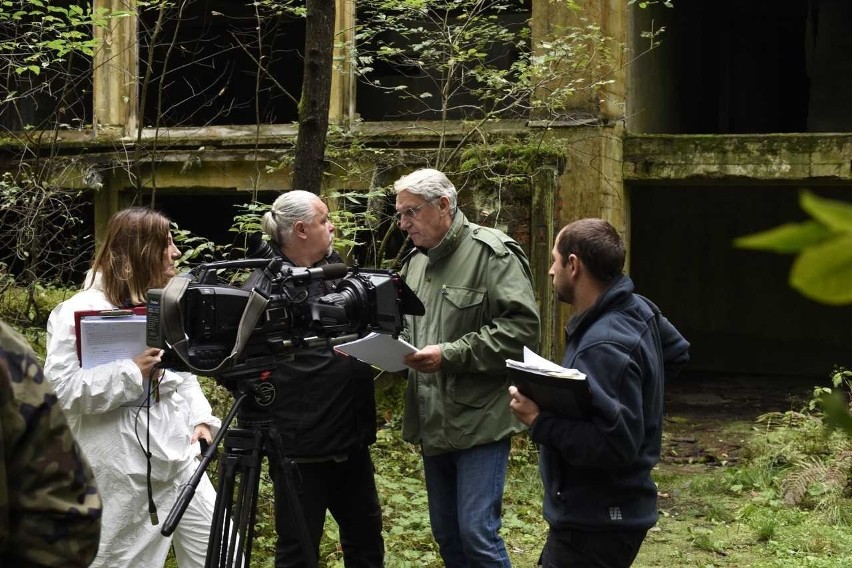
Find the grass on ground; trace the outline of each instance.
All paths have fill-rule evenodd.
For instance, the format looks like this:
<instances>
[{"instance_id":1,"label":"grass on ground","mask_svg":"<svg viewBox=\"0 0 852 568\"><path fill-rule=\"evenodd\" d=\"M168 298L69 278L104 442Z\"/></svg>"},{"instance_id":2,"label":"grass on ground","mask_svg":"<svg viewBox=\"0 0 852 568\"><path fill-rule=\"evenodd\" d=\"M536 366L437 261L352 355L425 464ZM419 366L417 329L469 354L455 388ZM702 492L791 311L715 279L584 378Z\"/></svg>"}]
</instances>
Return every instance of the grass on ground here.
<instances>
[{"instance_id":1,"label":"grass on ground","mask_svg":"<svg viewBox=\"0 0 852 568\"><path fill-rule=\"evenodd\" d=\"M706 462L664 459L653 473L660 492L660 520L649 534L634 565L638 568L665 567L793 567L846 568L852 565L852 501L850 497L850 473L852 469L852 443L847 435L826 430L817 414L787 412L764 416L760 421L738 421L725 424L718 438L737 438L740 455L735 459ZM443 566L429 528L428 510L420 456L416 448L401 440L396 402L383 412L388 420L372 450L383 509L387 568L427 568ZM514 566L521 568L534 568L548 529L541 516L541 485L537 468L537 450L526 436L518 436L513 443L504 500L503 533ZM267 487L262 487L261 523L254 549L252 566L271 567L274 538L270 518L272 506ZM344 566L334 521L329 518L321 551L321 566L336 568ZM398 385L385 390L384 395L398 396ZM676 425L665 436L676 436Z\"/></svg>"}]
</instances>

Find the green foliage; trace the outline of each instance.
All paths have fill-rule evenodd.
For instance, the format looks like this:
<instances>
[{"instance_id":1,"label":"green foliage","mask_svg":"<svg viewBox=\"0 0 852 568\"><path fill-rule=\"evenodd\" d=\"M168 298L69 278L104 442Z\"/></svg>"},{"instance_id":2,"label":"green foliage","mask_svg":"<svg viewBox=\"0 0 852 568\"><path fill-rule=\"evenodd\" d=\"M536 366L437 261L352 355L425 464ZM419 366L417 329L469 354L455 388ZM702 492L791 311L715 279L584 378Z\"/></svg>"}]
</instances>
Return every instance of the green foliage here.
<instances>
[{"instance_id":1,"label":"green foliage","mask_svg":"<svg viewBox=\"0 0 852 568\"><path fill-rule=\"evenodd\" d=\"M414 562L421 558L425 565L434 564L439 557L436 544L431 536L425 487L419 453L416 448L402 441L400 433L399 422L395 421L378 431L378 439L373 448L374 461L376 465L376 481L381 498L386 536L386 553L389 559L395 558L401 561Z\"/></svg>"},{"instance_id":2,"label":"green foliage","mask_svg":"<svg viewBox=\"0 0 852 568\"><path fill-rule=\"evenodd\" d=\"M303 2L298 2L295 0L256 0L255 4L261 14L267 17L273 17L277 16L288 15L302 18L306 16L306 8Z\"/></svg>"},{"instance_id":3,"label":"green foliage","mask_svg":"<svg viewBox=\"0 0 852 568\"><path fill-rule=\"evenodd\" d=\"M465 80L462 76L464 70L472 70L480 80L490 72L498 73L496 68L488 63L488 50L492 35L496 43L510 45L515 42L516 35L498 23L497 15L519 4L508 0L485 2L474 0L440 0L434 3L423 0L385 0L365 7L357 38L364 46L371 40L375 41L375 53L361 51L361 63L370 63L374 59L415 63L439 76L450 85L463 85ZM409 93L416 98L430 98L425 93ZM360 69L366 76L372 69L361 64ZM391 90L405 90L399 85L387 85ZM388 38L387 32L395 32L396 40Z\"/></svg>"},{"instance_id":4,"label":"green foliage","mask_svg":"<svg viewBox=\"0 0 852 568\"><path fill-rule=\"evenodd\" d=\"M560 27L538 46L531 46L528 22L515 22L500 17L518 10L522 4L516 0L444 0L437 2L402 0L386 0L363 8L357 38L360 46L356 65L363 79L378 87L413 101L423 110L440 110L442 118L449 112L459 112L466 118L520 115L528 113L532 103L538 108L556 111L567 108L566 101L582 90L594 90L607 82L602 76L609 72L610 58L609 41L595 25ZM430 79L420 89L404 81L384 85L372 76L376 62L418 70ZM511 47L513 60L507 61L495 53L495 46ZM533 103L533 94L543 88L547 93ZM463 96L475 98L479 104L471 104Z\"/></svg>"},{"instance_id":5,"label":"green foliage","mask_svg":"<svg viewBox=\"0 0 852 568\"><path fill-rule=\"evenodd\" d=\"M43 360L46 350L46 344L45 339L47 318L51 310L60 302L74 292L48 284L35 283L33 286L23 287L15 285L14 280L7 275L0 273L0 320L16 327L26 338L35 351Z\"/></svg>"},{"instance_id":6,"label":"green foliage","mask_svg":"<svg viewBox=\"0 0 852 568\"><path fill-rule=\"evenodd\" d=\"M126 12L110 12L103 8L93 10L90 2L70 3L67 7L44 0L5 0L0 3L0 29L4 38L0 43L0 64L18 74L32 73L38 76L43 68L63 63L71 53L77 53L92 57L100 42L92 36L92 27L106 27L111 18L126 17Z\"/></svg>"},{"instance_id":7,"label":"green foliage","mask_svg":"<svg viewBox=\"0 0 852 568\"><path fill-rule=\"evenodd\" d=\"M826 416L826 423L831 427L845 431L848 435L852 436L852 414L850 414L850 394L852 394L852 371L844 368L837 368L832 375L832 384L834 389L822 389L816 397Z\"/></svg>"},{"instance_id":8,"label":"green foliage","mask_svg":"<svg viewBox=\"0 0 852 568\"><path fill-rule=\"evenodd\" d=\"M465 148L461 154L461 172L476 172L488 167L493 174L505 177L507 181L527 180L535 171L543 166L551 166L563 159L566 149L563 144L536 139L527 134L496 139L489 144L473 144Z\"/></svg>"},{"instance_id":9,"label":"green foliage","mask_svg":"<svg viewBox=\"0 0 852 568\"><path fill-rule=\"evenodd\" d=\"M504 118L526 117L547 120L570 119L578 112L588 120L589 100L596 107L600 89L610 82L613 69L613 49L622 50L620 46L604 35L598 26L588 23L572 26L553 25L546 38L533 46L528 21L520 20L522 3L517 0L442 0L434 3L421 0L385 0L359 7L359 23L356 33L358 51L353 64L363 81L388 94L409 101L410 114L445 121L437 130L440 140L435 166L442 170L474 137L487 146L490 136L482 125ZM453 125L462 129L462 137L451 141L446 132L447 119L463 119ZM379 78L375 68L380 64L403 71L393 79ZM567 7L577 9L575 2L565 2ZM586 98L578 103L580 93Z\"/></svg>"},{"instance_id":10,"label":"green foliage","mask_svg":"<svg viewBox=\"0 0 852 568\"><path fill-rule=\"evenodd\" d=\"M535 117L550 120L571 119L576 112L578 94L582 94L588 99L600 103L600 92L603 87L613 82L611 76L616 67L614 51L622 51L624 48L605 35L599 25L581 19L581 26L556 26L549 38L542 41L535 47L529 61L521 64L518 70L521 86L529 90L533 104L532 109Z\"/></svg>"},{"instance_id":11,"label":"green foliage","mask_svg":"<svg viewBox=\"0 0 852 568\"><path fill-rule=\"evenodd\" d=\"M738 471L752 471L763 477L745 487L762 496L763 502L773 507L790 506L815 510L827 524L849 523L852 519L846 487L852 467L852 439L824 427L824 415L819 411L820 404L810 404L804 412L771 413L763 415L756 421L767 426L762 435L753 437L746 447L746 454L749 458L747 466ZM816 388L813 401L818 401L824 395L822 388Z\"/></svg>"},{"instance_id":12,"label":"green foliage","mask_svg":"<svg viewBox=\"0 0 852 568\"><path fill-rule=\"evenodd\" d=\"M758 542L767 542L773 539L777 535L779 527L779 520L772 510L767 510L756 507L755 512L743 514L742 517L755 532L755 536Z\"/></svg>"},{"instance_id":13,"label":"green foliage","mask_svg":"<svg viewBox=\"0 0 852 568\"><path fill-rule=\"evenodd\" d=\"M183 268L205 262L210 262L222 259L223 253L230 247L216 244L211 240L201 236L195 235L189 230L181 229L174 223L172 223L172 233L175 244L180 250L182 255L178 262L178 266Z\"/></svg>"},{"instance_id":14,"label":"green foliage","mask_svg":"<svg viewBox=\"0 0 852 568\"><path fill-rule=\"evenodd\" d=\"M0 175L0 238L5 244L0 255L0 293L3 297L3 315L9 323L27 328L45 325L49 309L45 305L46 291L51 290L55 283L62 283L78 271L88 259L92 246L91 237L80 231L80 191L66 190L44 181L43 176L28 167L22 167L17 176L7 172ZM6 295L7 290L10 297L7 303Z\"/></svg>"},{"instance_id":15,"label":"green foliage","mask_svg":"<svg viewBox=\"0 0 852 568\"><path fill-rule=\"evenodd\" d=\"M364 261L364 265L370 267L381 267L384 255L379 242L375 237L379 232L381 224L387 225L387 217L384 213L384 206L386 202L386 190L382 188L373 188L368 190L348 191L331 191L328 195L334 204L328 215L335 226L335 248L346 258L350 258L357 252Z\"/></svg>"},{"instance_id":16,"label":"green foliage","mask_svg":"<svg viewBox=\"0 0 852 568\"><path fill-rule=\"evenodd\" d=\"M747 566L760 567L815 566L839 568L852 562L851 500L847 490L852 464L852 440L838 433L831 433L825 428L818 405L795 412L765 414L756 420L752 433L744 438L744 449L738 465L722 468L705 468L700 471L666 465L654 471L659 488L661 516L659 523L650 533L634 566L647 567L671 564L679 566Z\"/></svg>"},{"instance_id":17,"label":"green foliage","mask_svg":"<svg viewBox=\"0 0 852 568\"><path fill-rule=\"evenodd\" d=\"M0 84L0 125L15 132L14 138L31 149L23 154L26 160L37 154L31 146L47 145L55 141L58 129L80 128L92 120L86 111L85 98L91 90L93 57L100 45L100 40L95 38L94 30L106 28L116 19L128 16L126 12L110 12L102 8L92 9L92 2L52 2L45 0L3 0L0 4L0 73L4 79ZM21 133L35 131L34 135L26 136Z\"/></svg>"},{"instance_id":18,"label":"green foliage","mask_svg":"<svg viewBox=\"0 0 852 568\"><path fill-rule=\"evenodd\" d=\"M657 4L661 4L668 8L674 8L674 3L669 0L629 0L627 5L636 5L641 8L644 9Z\"/></svg>"},{"instance_id":19,"label":"green foliage","mask_svg":"<svg viewBox=\"0 0 852 568\"><path fill-rule=\"evenodd\" d=\"M800 195L800 206L813 219L800 223L792 223L736 239L734 244L738 247L797 255L792 267L789 278L790 285L805 296L819 302L832 305L842 305L852 303L852 288L848 285L852 276L852 205L846 203L819 197L808 191L802 191Z\"/></svg>"},{"instance_id":20,"label":"green foliage","mask_svg":"<svg viewBox=\"0 0 852 568\"><path fill-rule=\"evenodd\" d=\"M269 210L269 205L263 203L253 202L237 206L238 211L228 231L243 235L249 235L261 231L261 218L263 214Z\"/></svg>"}]
</instances>

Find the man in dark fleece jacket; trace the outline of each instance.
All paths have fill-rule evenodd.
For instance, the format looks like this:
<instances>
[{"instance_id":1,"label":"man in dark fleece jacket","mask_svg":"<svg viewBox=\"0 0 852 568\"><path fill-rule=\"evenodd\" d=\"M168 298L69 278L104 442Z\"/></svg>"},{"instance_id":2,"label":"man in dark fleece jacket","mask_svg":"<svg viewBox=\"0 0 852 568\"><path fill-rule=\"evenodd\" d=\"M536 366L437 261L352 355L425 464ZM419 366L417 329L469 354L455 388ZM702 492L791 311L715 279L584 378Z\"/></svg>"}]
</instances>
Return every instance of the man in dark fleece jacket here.
<instances>
[{"instance_id":1,"label":"man in dark fleece jacket","mask_svg":"<svg viewBox=\"0 0 852 568\"><path fill-rule=\"evenodd\" d=\"M625 245L615 229L602 219L582 219L565 226L557 236L550 273L558 299L574 306L576 312L566 325L566 349L562 365L585 373L592 396L592 415L582 419L542 412L535 403L510 386L510 406L518 418L530 427L531 437L540 447L540 470L544 487L544 515L550 527L541 560L543 568L588 567L626 567L632 565L647 532L657 521L657 490L650 473L660 458L665 378L672 379L688 360L688 343L650 301L634 293L632 280L622 273L625 257Z\"/></svg>"}]
</instances>

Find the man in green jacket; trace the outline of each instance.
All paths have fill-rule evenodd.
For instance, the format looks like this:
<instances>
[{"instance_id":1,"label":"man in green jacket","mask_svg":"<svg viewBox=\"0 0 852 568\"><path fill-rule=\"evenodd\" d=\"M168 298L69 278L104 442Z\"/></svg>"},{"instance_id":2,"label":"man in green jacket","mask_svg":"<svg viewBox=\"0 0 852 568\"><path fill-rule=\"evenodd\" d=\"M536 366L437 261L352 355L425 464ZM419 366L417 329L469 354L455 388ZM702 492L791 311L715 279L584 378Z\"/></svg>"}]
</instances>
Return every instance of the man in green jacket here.
<instances>
[{"instance_id":1,"label":"man in green jacket","mask_svg":"<svg viewBox=\"0 0 852 568\"><path fill-rule=\"evenodd\" d=\"M396 219L416 247L407 258L400 273L427 308L425 316L407 318L407 337L419 350L404 360L410 366L403 427L404 438L422 448L432 531L447 567L507 567L511 565L499 531L502 501L511 435L524 428L512 415L507 403L506 358L521 359L524 345L536 351L539 341L539 317L528 261L518 243L500 231L472 224L458 208L456 188L441 171L421 168L394 183Z\"/></svg>"}]
</instances>

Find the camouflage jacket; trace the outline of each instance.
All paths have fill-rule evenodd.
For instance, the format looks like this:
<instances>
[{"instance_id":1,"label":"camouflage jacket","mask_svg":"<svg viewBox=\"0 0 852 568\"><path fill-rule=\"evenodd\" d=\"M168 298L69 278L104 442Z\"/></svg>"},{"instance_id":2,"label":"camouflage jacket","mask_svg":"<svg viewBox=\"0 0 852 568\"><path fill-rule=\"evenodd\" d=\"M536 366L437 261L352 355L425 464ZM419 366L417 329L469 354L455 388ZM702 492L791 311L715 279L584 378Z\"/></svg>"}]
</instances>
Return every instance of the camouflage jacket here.
<instances>
[{"instance_id":1,"label":"camouflage jacket","mask_svg":"<svg viewBox=\"0 0 852 568\"><path fill-rule=\"evenodd\" d=\"M0 566L31 567L87 567L97 553L100 530L101 502L90 467L72 435L56 397L34 354L22 336L0 321Z\"/></svg>"}]
</instances>

